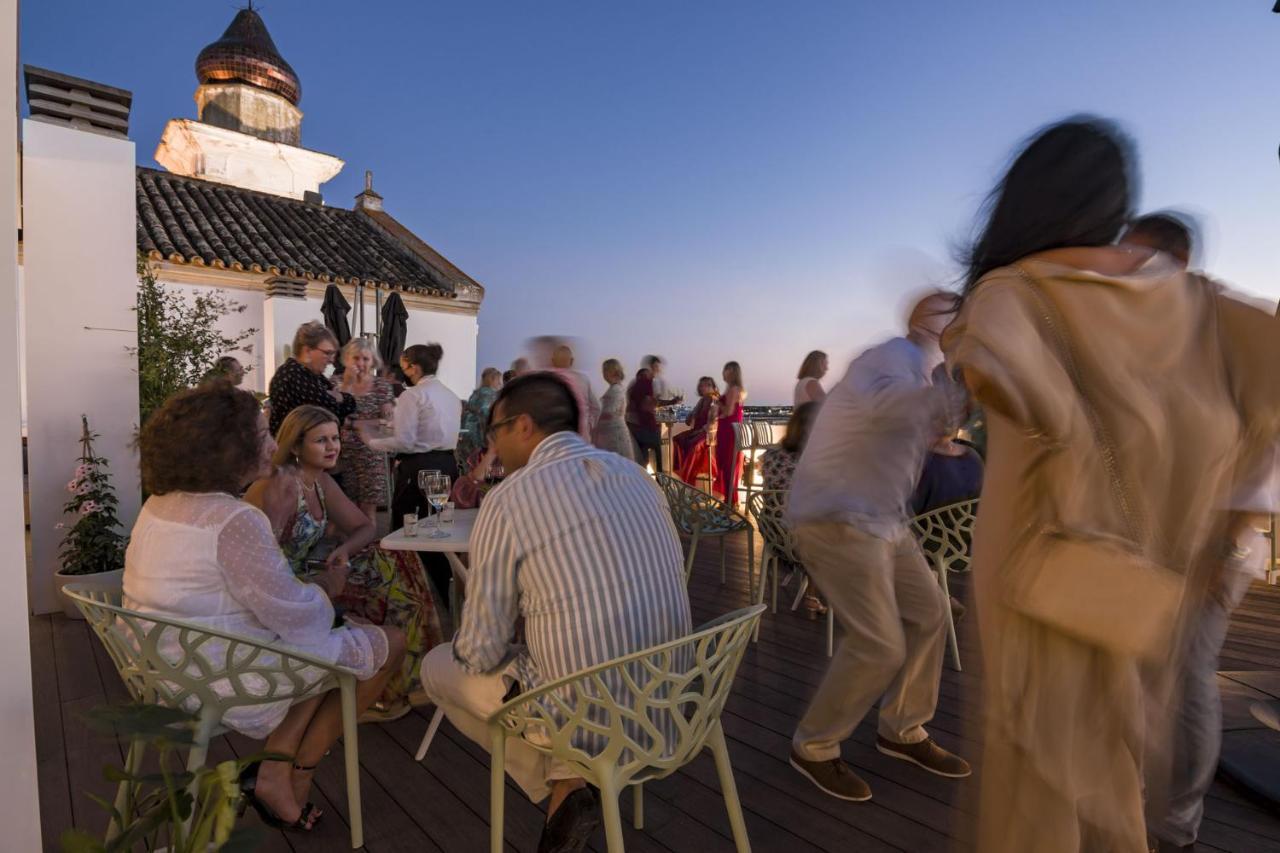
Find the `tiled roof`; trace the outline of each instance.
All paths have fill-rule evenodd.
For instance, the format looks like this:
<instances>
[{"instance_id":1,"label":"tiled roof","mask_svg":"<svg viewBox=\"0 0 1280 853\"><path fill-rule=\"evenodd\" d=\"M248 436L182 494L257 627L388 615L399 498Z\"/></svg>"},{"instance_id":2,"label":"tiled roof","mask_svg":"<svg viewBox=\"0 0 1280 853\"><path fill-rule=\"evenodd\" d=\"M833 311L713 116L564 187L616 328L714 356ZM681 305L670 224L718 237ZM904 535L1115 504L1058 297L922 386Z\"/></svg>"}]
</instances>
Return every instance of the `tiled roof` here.
<instances>
[{"instance_id":1,"label":"tiled roof","mask_svg":"<svg viewBox=\"0 0 1280 853\"><path fill-rule=\"evenodd\" d=\"M394 289L444 296L455 296L454 282L475 284L448 261L443 270L399 240L363 212L325 206L139 167L136 174L138 248L152 259L324 281L373 284Z\"/></svg>"}]
</instances>

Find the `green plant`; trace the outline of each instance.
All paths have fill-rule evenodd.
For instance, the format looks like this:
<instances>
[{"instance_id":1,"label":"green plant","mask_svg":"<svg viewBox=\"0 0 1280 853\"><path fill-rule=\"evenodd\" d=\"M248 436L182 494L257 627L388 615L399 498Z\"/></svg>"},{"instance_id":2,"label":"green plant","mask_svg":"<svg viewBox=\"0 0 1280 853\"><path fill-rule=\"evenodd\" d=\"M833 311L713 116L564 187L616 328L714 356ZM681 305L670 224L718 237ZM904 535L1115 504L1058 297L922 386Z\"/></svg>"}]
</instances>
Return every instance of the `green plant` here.
<instances>
[{"instance_id":1,"label":"green plant","mask_svg":"<svg viewBox=\"0 0 1280 853\"><path fill-rule=\"evenodd\" d=\"M140 254L138 264L139 286L137 296L137 346L127 350L138 358L140 425L173 393L196 385L210 370L219 356L236 351L251 352L253 346L249 343L258 329L246 329L232 335L220 328L220 323L225 317L245 313L247 306L227 296L224 291L217 289L189 296L167 288L157 280L154 270Z\"/></svg>"},{"instance_id":2,"label":"green plant","mask_svg":"<svg viewBox=\"0 0 1280 853\"><path fill-rule=\"evenodd\" d=\"M269 756L256 755L189 772L182 767L180 750L192 746L197 719L184 711L157 705L136 704L121 706L100 706L85 714L85 722L97 732L134 740L136 749L153 749L156 753L156 772L136 773L109 764L103 771L107 781L129 783L129 795L122 810L95 795L88 795L110 813L119 833L103 841L80 829L65 830L61 838L63 853L126 853L143 841L149 851L166 845L167 853L205 853L209 849L230 853L256 849L260 832L254 827L235 828L241 797L238 777L245 766Z\"/></svg>"},{"instance_id":3,"label":"green plant","mask_svg":"<svg viewBox=\"0 0 1280 853\"><path fill-rule=\"evenodd\" d=\"M98 436L90 431L86 415L82 415L82 453L73 478L66 486L72 496L63 507L63 512L77 517L64 536L59 554L62 574L83 575L115 570L123 567L127 538L120 531L120 522L117 516L118 502L107 470L108 462L94 453L93 442ZM67 522L58 522L58 529L67 529Z\"/></svg>"}]
</instances>

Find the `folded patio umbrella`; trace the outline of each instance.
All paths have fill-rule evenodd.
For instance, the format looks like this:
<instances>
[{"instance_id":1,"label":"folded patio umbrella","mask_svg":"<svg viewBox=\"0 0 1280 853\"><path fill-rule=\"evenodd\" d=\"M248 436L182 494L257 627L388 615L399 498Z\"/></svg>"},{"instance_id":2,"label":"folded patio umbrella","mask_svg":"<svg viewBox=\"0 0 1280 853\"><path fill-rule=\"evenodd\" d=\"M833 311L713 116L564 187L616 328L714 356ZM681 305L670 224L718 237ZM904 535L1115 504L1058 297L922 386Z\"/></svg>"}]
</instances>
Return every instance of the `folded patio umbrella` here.
<instances>
[{"instance_id":1,"label":"folded patio umbrella","mask_svg":"<svg viewBox=\"0 0 1280 853\"><path fill-rule=\"evenodd\" d=\"M329 284L326 290L321 309L325 325L335 336L340 348L350 341L352 337L348 320L348 313L351 307L336 284Z\"/></svg>"},{"instance_id":2,"label":"folded patio umbrella","mask_svg":"<svg viewBox=\"0 0 1280 853\"><path fill-rule=\"evenodd\" d=\"M380 336L378 346L378 351L385 365L397 365L406 342L408 313L399 294L392 292L382 306Z\"/></svg>"}]
</instances>

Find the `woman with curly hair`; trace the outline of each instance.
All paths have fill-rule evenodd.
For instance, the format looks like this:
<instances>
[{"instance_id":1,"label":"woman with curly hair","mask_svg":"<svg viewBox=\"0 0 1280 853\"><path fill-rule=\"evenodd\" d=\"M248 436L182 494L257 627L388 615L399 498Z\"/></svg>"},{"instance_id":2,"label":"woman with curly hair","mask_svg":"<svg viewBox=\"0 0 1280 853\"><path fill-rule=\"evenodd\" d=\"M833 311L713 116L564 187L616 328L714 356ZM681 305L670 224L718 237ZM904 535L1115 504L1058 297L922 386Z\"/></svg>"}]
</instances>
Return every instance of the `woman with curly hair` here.
<instances>
[{"instance_id":1,"label":"woman with curly hair","mask_svg":"<svg viewBox=\"0 0 1280 853\"><path fill-rule=\"evenodd\" d=\"M335 613L329 598L341 588L344 576L337 570L321 572L312 583L299 583L276 542L266 515L236 497L251 481L269 471L276 445L253 395L223 382L178 392L147 420L138 439L143 486L150 494L137 519L126 554L123 582L125 606L138 611L193 622L318 657L357 672L357 708L370 706L404 662L404 636L399 630L358 623L333 628ZM288 760L265 760L248 768L241 785L266 823L308 832L322 812L306 798L317 763L342 733L340 698L336 690L311 698L237 707L225 714L221 723L252 738L266 739L265 752L293 757ZM226 653L226 644L215 639L204 643L198 652L215 666ZM162 638L160 651L179 655L177 634ZM231 685L214 684L214 690L231 694ZM265 655L258 663L271 666Z\"/></svg>"}]
</instances>

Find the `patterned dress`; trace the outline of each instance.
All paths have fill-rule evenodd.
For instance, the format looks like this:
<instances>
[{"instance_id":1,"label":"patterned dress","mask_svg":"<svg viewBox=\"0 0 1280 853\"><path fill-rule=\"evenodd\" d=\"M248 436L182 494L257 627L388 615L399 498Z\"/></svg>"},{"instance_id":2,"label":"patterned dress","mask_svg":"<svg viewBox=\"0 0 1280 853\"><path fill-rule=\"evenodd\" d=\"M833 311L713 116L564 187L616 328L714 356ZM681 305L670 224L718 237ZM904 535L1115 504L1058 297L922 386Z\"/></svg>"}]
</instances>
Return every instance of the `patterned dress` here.
<instances>
[{"instance_id":1,"label":"patterned dress","mask_svg":"<svg viewBox=\"0 0 1280 853\"><path fill-rule=\"evenodd\" d=\"M385 551L374 544L350 558L350 570L346 586L334 603L352 615L376 624L398 627L405 634L407 651L399 673L388 681L381 701L390 705L421 690L419 669L422 657L442 640L442 633L425 569L413 552ZM323 536L328 520L322 491L317 490L323 515L319 520L310 515L302 486L299 482L298 504L293 517L281 535L281 548L295 575L306 577L314 572L305 563Z\"/></svg>"},{"instance_id":2,"label":"patterned dress","mask_svg":"<svg viewBox=\"0 0 1280 853\"><path fill-rule=\"evenodd\" d=\"M601 398L601 418L596 425L594 443L597 448L611 451L630 459L635 459L632 438L626 424L626 414L627 400L622 383L613 383Z\"/></svg>"},{"instance_id":3,"label":"patterned dress","mask_svg":"<svg viewBox=\"0 0 1280 853\"><path fill-rule=\"evenodd\" d=\"M385 506L389 504L384 453L370 449L362 441L354 424L354 420L374 420L382 418L384 407L394 405L394 396L390 383L382 377L374 377L372 388L367 395L355 397L356 406L355 413L342 424L340 465L343 476L343 489L356 504L373 504L377 506Z\"/></svg>"},{"instance_id":4,"label":"patterned dress","mask_svg":"<svg viewBox=\"0 0 1280 853\"><path fill-rule=\"evenodd\" d=\"M498 391L490 386L482 385L474 390L463 407L461 424L456 451L460 469L465 472L469 467L468 462L474 454L485 446L485 432L491 407L495 401Z\"/></svg>"}]
</instances>

